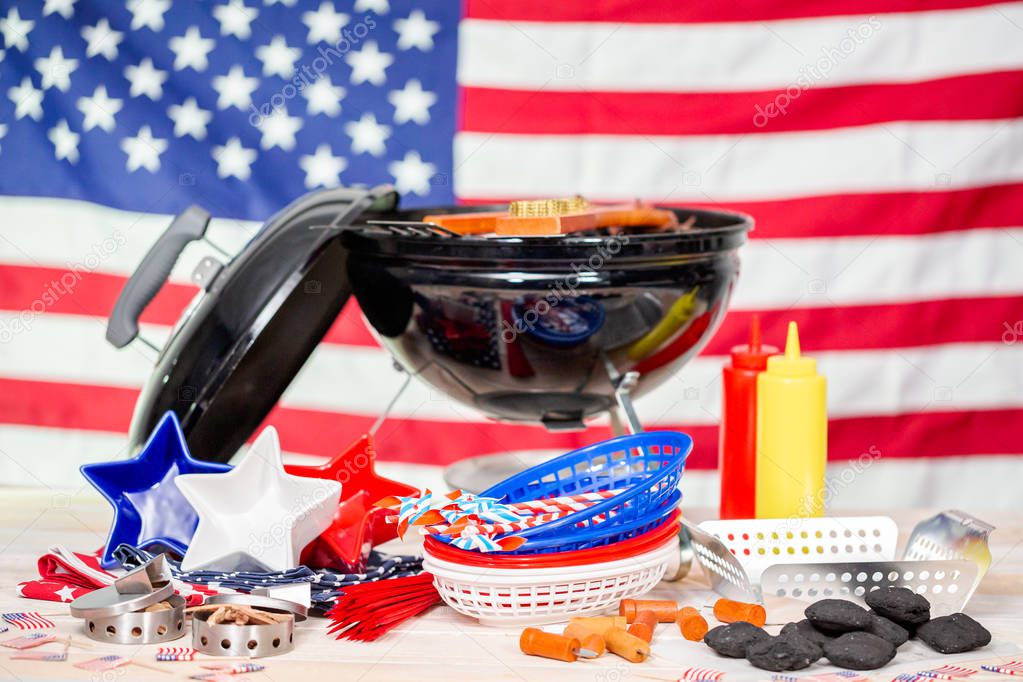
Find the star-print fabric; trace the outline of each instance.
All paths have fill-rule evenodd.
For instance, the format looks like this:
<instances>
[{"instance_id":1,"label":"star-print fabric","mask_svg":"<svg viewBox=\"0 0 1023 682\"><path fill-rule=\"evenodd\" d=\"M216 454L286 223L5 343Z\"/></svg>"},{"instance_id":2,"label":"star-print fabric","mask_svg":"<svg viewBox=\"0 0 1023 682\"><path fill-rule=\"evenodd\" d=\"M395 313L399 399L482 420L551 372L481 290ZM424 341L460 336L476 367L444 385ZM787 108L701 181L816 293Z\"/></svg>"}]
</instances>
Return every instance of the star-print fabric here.
<instances>
[{"instance_id":1,"label":"star-print fabric","mask_svg":"<svg viewBox=\"0 0 1023 682\"><path fill-rule=\"evenodd\" d=\"M304 566L280 572L255 572L247 571L225 572L200 570L188 572L181 571L179 562L167 560L175 578L184 582L216 589L227 588L242 592L248 592L255 588L298 583L310 583L313 610L321 614L331 607L347 586L422 573L422 561L421 557L398 555L389 556L372 552L366 570L360 573L343 573L326 569L314 570ZM152 558L151 554L128 545L120 545L114 553L124 568L130 570L140 566Z\"/></svg>"},{"instance_id":2,"label":"star-print fabric","mask_svg":"<svg viewBox=\"0 0 1023 682\"><path fill-rule=\"evenodd\" d=\"M19 596L31 599L68 603L81 596L94 590L113 584L116 576L102 568L100 561L101 551L90 553L74 552L60 544L51 547L38 560L39 577L19 583L16 589ZM201 605L207 597L226 590L216 590L204 585L195 585L175 580L175 591L185 599L189 606ZM0 626L0 633L5 629Z\"/></svg>"}]
</instances>

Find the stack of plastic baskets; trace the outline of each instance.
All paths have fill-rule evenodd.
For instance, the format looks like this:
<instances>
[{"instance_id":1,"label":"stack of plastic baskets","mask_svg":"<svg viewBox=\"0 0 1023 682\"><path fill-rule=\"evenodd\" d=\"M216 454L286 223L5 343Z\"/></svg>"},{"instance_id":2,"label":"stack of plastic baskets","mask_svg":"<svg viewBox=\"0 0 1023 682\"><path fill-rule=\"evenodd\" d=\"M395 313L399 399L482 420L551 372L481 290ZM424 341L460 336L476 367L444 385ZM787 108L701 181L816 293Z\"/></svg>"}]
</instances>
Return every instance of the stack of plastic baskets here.
<instances>
[{"instance_id":1,"label":"stack of plastic baskets","mask_svg":"<svg viewBox=\"0 0 1023 682\"><path fill-rule=\"evenodd\" d=\"M693 442L688 435L676 432L648 432L609 440L558 457L507 479L481 494L511 503L606 490L621 490L615 495L555 521L517 533L528 540L518 551L483 554L460 550L446 544L442 536L430 536L424 543L424 567L435 576L435 584L445 602L457 611L489 624L535 624L608 611L622 599L638 596L655 586L678 553L679 482Z\"/></svg>"}]
</instances>

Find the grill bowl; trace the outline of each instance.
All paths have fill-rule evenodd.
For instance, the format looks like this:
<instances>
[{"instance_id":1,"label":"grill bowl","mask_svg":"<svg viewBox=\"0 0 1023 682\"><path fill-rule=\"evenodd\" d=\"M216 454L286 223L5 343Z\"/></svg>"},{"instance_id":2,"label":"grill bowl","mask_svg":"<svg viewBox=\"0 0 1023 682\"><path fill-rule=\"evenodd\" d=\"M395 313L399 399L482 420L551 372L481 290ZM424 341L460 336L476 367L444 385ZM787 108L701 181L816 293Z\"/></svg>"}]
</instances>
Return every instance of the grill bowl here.
<instances>
[{"instance_id":1,"label":"grill bowl","mask_svg":"<svg viewBox=\"0 0 1023 682\"><path fill-rule=\"evenodd\" d=\"M342 235L353 292L380 343L409 371L442 393L497 420L542 423L552 429L581 428L584 419L602 413L615 403L607 366L619 374L634 370L641 374L633 395L642 395L670 377L701 350L724 316L739 270L738 251L753 223L747 216L728 212L676 209L680 223L695 217L693 229L640 234L587 234L540 237L453 236L415 224L425 215L465 209L447 208L369 215L365 224Z\"/></svg>"}]
</instances>

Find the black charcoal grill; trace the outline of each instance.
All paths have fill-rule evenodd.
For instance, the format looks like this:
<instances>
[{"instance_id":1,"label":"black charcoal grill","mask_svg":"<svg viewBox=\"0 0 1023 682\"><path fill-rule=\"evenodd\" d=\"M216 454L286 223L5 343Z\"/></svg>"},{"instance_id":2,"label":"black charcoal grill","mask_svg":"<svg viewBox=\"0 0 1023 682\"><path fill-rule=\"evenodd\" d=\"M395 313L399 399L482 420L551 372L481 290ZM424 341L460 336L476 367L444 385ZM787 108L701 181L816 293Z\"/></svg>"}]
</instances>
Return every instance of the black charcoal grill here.
<instances>
[{"instance_id":1,"label":"black charcoal grill","mask_svg":"<svg viewBox=\"0 0 1023 682\"><path fill-rule=\"evenodd\" d=\"M427 215L470 210L462 207L403 210L391 188L331 189L304 196L272 218L238 254L224 264L205 258L195 276L204 291L160 350L154 370L138 401L129 434L133 447L140 447L164 411L176 411L193 454L221 462L231 457L264 419L353 294L375 335L404 371L490 418L543 425L550 429L581 429L587 419L623 406L627 420L635 422L629 397L643 394L670 377L699 352L724 315L739 269L738 251L752 225L748 216L718 211L674 209L681 224L694 217L690 228L645 233L609 230L539 237L462 236L422 220ZM185 245L203 236L210 216L194 207L177 218L157 242L127 284L110 319L107 338L122 347L137 337L139 315L162 285Z\"/></svg>"}]
</instances>

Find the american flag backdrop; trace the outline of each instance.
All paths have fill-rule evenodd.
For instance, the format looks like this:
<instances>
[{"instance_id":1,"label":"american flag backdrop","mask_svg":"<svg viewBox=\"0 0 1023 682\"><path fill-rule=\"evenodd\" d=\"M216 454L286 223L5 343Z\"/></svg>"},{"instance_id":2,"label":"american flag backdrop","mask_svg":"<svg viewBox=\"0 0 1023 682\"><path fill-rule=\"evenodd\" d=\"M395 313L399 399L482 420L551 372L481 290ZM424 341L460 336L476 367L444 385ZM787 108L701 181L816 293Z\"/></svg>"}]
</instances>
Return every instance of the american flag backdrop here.
<instances>
[{"instance_id":1,"label":"american flag backdrop","mask_svg":"<svg viewBox=\"0 0 1023 682\"><path fill-rule=\"evenodd\" d=\"M79 463L124 456L124 432L153 358L139 345L117 352L103 340L105 320L121 287L173 213L197 202L216 216L209 239L223 249L236 250L272 212L309 189L341 183L394 183L411 205L567 195L731 207L757 218L730 314L701 356L637 405L647 427L683 428L697 440L687 473L689 500L713 504L721 366L730 347L743 341L753 313L760 312L768 341L782 343L786 321L797 320L804 346L829 380L830 454L835 497L850 505L1021 504L1007 481L1019 475L1023 436L1023 4L970 0L742 0L707 2L668 0L437 0L415 3L408 0L52 0L13 3L0 6L0 481L33 485L72 481ZM271 416L289 453L332 455L370 427L403 381L350 304ZM604 422L583 433L548 433L539 427L492 423L415 383L377 435L380 459L436 467L473 454L535 448L568 449L609 434ZM184 254L169 283L145 313L143 335L160 342L195 293L188 276L210 247L196 243Z\"/></svg>"}]
</instances>

